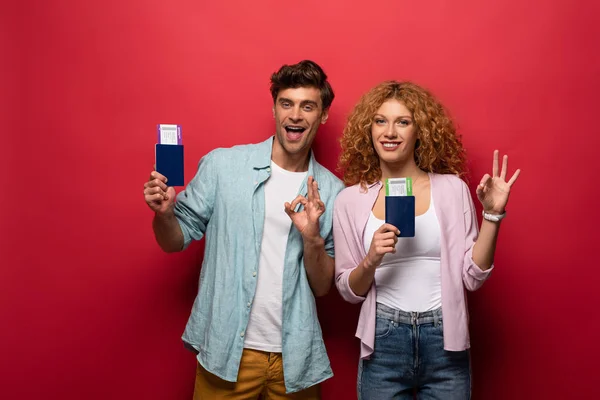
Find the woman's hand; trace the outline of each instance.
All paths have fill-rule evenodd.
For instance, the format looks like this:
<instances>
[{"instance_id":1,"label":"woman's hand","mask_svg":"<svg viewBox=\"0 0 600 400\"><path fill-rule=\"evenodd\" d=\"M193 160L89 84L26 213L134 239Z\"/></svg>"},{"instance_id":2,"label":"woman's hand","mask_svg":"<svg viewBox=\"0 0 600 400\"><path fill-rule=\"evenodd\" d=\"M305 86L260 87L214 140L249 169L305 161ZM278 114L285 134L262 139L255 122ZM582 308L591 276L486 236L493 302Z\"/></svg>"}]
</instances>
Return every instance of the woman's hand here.
<instances>
[{"instance_id":1,"label":"woman's hand","mask_svg":"<svg viewBox=\"0 0 600 400\"><path fill-rule=\"evenodd\" d=\"M364 262L365 269L369 270L377 268L380 264L385 254L392 253L396 251L395 247L398 240L399 230L393 225L385 223L375 232L367 255Z\"/></svg>"},{"instance_id":2,"label":"woman's hand","mask_svg":"<svg viewBox=\"0 0 600 400\"><path fill-rule=\"evenodd\" d=\"M492 214L504 214L511 189L520 174L520 170L518 168L507 183L506 178L508 166L508 156L504 154L502 168L499 174L498 169L498 158L499 152L495 149L493 159L493 167L492 176L485 174L477 188L476 192L485 212Z\"/></svg>"}]
</instances>

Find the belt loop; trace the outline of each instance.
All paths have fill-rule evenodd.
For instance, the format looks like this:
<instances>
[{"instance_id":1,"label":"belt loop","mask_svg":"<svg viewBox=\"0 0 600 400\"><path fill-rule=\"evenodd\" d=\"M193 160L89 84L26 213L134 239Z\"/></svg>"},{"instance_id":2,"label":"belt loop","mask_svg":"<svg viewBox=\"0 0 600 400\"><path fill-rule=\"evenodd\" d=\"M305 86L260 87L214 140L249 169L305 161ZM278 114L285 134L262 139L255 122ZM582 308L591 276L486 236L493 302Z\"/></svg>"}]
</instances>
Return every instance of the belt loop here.
<instances>
[{"instance_id":1,"label":"belt loop","mask_svg":"<svg viewBox=\"0 0 600 400\"><path fill-rule=\"evenodd\" d=\"M396 323L396 324L400 322L400 318L399 315L400 311L398 309L394 309L394 323Z\"/></svg>"},{"instance_id":2,"label":"belt loop","mask_svg":"<svg viewBox=\"0 0 600 400\"><path fill-rule=\"evenodd\" d=\"M434 324L436 327L440 325L440 319L439 310L435 310L433 313L434 320Z\"/></svg>"}]
</instances>

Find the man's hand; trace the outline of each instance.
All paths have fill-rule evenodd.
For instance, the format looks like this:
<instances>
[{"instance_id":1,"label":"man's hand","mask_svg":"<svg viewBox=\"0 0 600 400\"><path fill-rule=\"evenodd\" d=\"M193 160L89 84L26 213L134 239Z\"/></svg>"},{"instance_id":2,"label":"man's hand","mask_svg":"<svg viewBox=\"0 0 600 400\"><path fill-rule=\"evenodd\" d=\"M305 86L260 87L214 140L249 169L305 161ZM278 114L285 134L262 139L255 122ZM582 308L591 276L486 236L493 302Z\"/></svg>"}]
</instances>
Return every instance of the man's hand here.
<instances>
[{"instance_id":1,"label":"man's hand","mask_svg":"<svg viewBox=\"0 0 600 400\"><path fill-rule=\"evenodd\" d=\"M307 183L307 198L303 196L299 195L293 200L291 204L288 202L285 203L285 211L291 219L295 226L301 234L304 240L314 241L320 239L320 233L319 218L325 211L325 204L321 201L318 189L318 184L311 175ZM298 204L303 204L303 210L298 212L294 211Z\"/></svg>"},{"instance_id":2,"label":"man's hand","mask_svg":"<svg viewBox=\"0 0 600 400\"><path fill-rule=\"evenodd\" d=\"M173 187L167 187L167 178L163 175L155 171L151 172L149 180L144 185L144 192L145 200L151 210L155 212L159 216L163 216L172 214L174 209L176 193Z\"/></svg>"}]
</instances>

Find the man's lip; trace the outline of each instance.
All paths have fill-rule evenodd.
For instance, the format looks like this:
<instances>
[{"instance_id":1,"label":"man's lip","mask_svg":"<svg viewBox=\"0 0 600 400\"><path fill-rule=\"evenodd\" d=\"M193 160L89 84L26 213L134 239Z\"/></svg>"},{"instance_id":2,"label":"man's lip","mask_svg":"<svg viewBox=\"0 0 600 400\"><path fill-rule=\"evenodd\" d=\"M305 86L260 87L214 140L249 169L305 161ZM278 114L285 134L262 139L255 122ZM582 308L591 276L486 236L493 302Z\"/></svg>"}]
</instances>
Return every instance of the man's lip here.
<instances>
[{"instance_id":1,"label":"man's lip","mask_svg":"<svg viewBox=\"0 0 600 400\"><path fill-rule=\"evenodd\" d=\"M306 127L298 125L286 125L285 124L284 129L289 128L299 128L304 130L308 129Z\"/></svg>"},{"instance_id":2,"label":"man's lip","mask_svg":"<svg viewBox=\"0 0 600 400\"><path fill-rule=\"evenodd\" d=\"M288 140L289 141L299 141L304 136L305 132L305 131L300 132L286 131L286 137Z\"/></svg>"},{"instance_id":3,"label":"man's lip","mask_svg":"<svg viewBox=\"0 0 600 400\"><path fill-rule=\"evenodd\" d=\"M296 142L301 140L306 132L307 132L307 128L303 126L297 125L293 125L289 124L291 125L285 125L284 128L287 140L291 142ZM298 129L297 130L287 129L291 127Z\"/></svg>"}]
</instances>

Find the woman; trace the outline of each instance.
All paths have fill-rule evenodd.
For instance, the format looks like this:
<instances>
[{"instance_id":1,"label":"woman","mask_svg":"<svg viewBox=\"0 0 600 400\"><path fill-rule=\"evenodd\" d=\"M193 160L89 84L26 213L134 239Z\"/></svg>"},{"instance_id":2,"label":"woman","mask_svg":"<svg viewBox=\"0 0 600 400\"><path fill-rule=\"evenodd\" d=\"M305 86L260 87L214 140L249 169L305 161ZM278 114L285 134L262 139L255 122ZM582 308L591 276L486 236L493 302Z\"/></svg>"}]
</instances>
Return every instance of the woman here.
<instances>
[{"instance_id":1,"label":"woman","mask_svg":"<svg viewBox=\"0 0 600 400\"><path fill-rule=\"evenodd\" d=\"M334 209L334 237L337 287L344 299L352 303L363 302L356 335L361 341L358 387L358 399L412 399L415 392L418 399L470 399L470 371L468 317L465 290L477 290L492 272L497 237L511 188L519 174L519 170L506 182L508 156L503 157L502 169L498 171L498 151L494 152L493 171L482 178L477 188L477 196L483 207L484 217L479 233L474 205L467 186L461 178L465 177L464 149L452 123L441 104L428 92L415 84L390 81L378 85L363 96L350 115L341 140L342 150L340 161L347 187L337 197ZM385 222L385 193L383 183L387 178L412 178L415 201L415 237L400 237L397 228Z\"/></svg>"}]
</instances>

